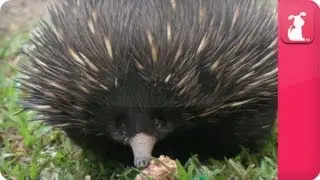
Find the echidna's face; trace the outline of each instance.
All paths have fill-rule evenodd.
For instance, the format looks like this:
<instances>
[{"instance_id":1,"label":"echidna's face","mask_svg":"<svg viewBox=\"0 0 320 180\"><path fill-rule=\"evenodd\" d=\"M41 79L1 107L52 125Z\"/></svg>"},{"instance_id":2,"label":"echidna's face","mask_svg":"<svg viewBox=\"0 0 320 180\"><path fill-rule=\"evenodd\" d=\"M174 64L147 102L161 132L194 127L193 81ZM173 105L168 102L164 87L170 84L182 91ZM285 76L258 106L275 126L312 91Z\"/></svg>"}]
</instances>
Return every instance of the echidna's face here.
<instances>
[{"instance_id":1,"label":"echidna's face","mask_svg":"<svg viewBox=\"0 0 320 180\"><path fill-rule=\"evenodd\" d=\"M181 110L172 104L174 97L163 95L167 93L160 92L155 88L133 79L131 84L126 84L122 83L108 94L98 94L94 97L100 97L94 101L100 102L94 106L94 111L98 113L103 113L97 115L100 128L103 126L103 133L108 135L114 140L123 144L130 145L133 151L134 157L134 165L137 167L144 167L148 165L150 161L153 148L156 142L164 138L176 129L182 121Z\"/></svg>"},{"instance_id":2,"label":"echidna's face","mask_svg":"<svg viewBox=\"0 0 320 180\"><path fill-rule=\"evenodd\" d=\"M174 130L174 124L163 116L158 110L154 109L148 110L149 109L127 108L123 108L122 112L117 112L112 122L108 124L108 131L111 137L115 140L125 144L129 143L129 139L134 136L138 133L142 132L147 134L151 134L153 136L158 140L165 138L168 134Z\"/></svg>"},{"instance_id":3,"label":"echidna's face","mask_svg":"<svg viewBox=\"0 0 320 180\"><path fill-rule=\"evenodd\" d=\"M117 113L115 117L113 123L108 124L108 132L113 139L120 142L130 145L133 151L134 155L134 165L137 167L143 167L147 166L151 159L152 150L154 146L157 141L163 139L167 135L174 130L174 123L167 120L166 121L165 117L158 112L154 109L127 108L122 111L124 112Z\"/></svg>"}]
</instances>

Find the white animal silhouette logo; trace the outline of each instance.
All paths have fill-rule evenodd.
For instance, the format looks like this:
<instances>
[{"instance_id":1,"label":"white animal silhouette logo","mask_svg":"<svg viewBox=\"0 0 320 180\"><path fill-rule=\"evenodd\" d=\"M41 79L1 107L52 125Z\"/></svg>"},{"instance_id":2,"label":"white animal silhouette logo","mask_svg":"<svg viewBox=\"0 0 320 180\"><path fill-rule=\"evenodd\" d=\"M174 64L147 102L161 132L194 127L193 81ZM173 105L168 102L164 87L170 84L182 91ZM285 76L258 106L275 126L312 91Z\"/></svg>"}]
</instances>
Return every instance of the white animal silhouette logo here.
<instances>
[{"instance_id":1,"label":"white animal silhouette logo","mask_svg":"<svg viewBox=\"0 0 320 180\"><path fill-rule=\"evenodd\" d=\"M291 20L293 19L293 22L291 26L289 27L288 32L288 37L290 41L306 41L310 40L303 37L302 28L305 24L305 20L301 17L305 17L306 16L306 12L301 12L300 14L296 15L289 15L288 19Z\"/></svg>"}]
</instances>

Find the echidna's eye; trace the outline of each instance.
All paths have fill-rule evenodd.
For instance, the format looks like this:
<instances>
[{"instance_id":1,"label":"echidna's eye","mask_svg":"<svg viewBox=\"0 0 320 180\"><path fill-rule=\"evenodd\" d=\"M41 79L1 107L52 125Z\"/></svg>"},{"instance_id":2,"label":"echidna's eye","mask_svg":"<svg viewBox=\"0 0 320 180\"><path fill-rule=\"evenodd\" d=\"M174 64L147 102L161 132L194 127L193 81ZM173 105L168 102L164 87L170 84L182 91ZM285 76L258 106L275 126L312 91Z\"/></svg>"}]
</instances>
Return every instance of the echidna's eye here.
<instances>
[{"instance_id":1,"label":"echidna's eye","mask_svg":"<svg viewBox=\"0 0 320 180\"><path fill-rule=\"evenodd\" d=\"M121 113L117 115L115 121L115 127L118 129L124 127L125 127L125 120L126 116L125 113Z\"/></svg>"},{"instance_id":2,"label":"echidna's eye","mask_svg":"<svg viewBox=\"0 0 320 180\"><path fill-rule=\"evenodd\" d=\"M155 121L155 125L157 129L158 129L164 126L165 124L165 122L160 120L156 118Z\"/></svg>"},{"instance_id":3,"label":"echidna's eye","mask_svg":"<svg viewBox=\"0 0 320 180\"><path fill-rule=\"evenodd\" d=\"M152 115L154 120L155 126L158 129L162 127L166 126L166 122L167 124L165 114L163 111L164 110L159 109L155 109L157 110L154 110Z\"/></svg>"}]
</instances>

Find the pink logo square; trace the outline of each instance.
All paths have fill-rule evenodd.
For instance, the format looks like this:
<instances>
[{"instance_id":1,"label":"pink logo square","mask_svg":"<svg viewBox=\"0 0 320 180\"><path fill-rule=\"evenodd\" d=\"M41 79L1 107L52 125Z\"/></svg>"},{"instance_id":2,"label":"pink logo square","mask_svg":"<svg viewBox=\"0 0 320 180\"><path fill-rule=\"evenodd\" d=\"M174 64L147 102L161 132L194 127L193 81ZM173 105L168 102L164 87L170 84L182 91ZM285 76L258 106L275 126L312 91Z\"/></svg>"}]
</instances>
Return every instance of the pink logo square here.
<instances>
[{"instance_id":1,"label":"pink logo square","mask_svg":"<svg viewBox=\"0 0 320 180\"><path fill-rule=\"evenodd\" d=\"M299 4L286 4L289 6L284 9L281 9L281 24L280 22L281 28L281 38L284 43L289 44L302 44L311 43L314 39L314 9L311 3L303 3Z\"/></svg>"}]
</instances>

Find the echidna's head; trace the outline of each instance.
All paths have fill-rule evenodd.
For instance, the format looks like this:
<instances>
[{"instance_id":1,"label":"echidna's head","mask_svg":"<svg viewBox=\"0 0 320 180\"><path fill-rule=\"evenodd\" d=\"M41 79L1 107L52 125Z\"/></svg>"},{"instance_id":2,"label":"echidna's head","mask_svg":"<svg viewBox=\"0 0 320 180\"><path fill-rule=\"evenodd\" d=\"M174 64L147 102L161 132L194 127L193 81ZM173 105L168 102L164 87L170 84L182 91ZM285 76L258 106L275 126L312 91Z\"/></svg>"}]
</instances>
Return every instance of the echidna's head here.
<instances>
[{"instance_id":1,"label":"echidna's head","mask_svg":"<svg viewBox=\"0 0 320 180\"><path fill-rule=\"evenodd\" d=\"M91 107L89 108L95 115L91 120L95 122L95 129L99 129L99 133L106 134L114 140L123 144L131 146L134 157L134 166L141 168L146 166L149 164L154 146L157 141L161 140L183 124L185 125L185 120L188 116L184 108L179 107L179 102L173 93L167 93L158 86L154 86L141 79L138 78L139 76L133 73L129 74L124 78L115 80L116 86L108 92L104 91L95 93L94 97L98 97L88 101Z\"/></svg>"},{"instance_id":2,"label":"echidna's head","mask_svg":"<svg viewBox=\"0 0 320 180\"><path fill-rule=\"evenodd\" d=\"M152 151L154 146L157 141L165 137L169 133L174 130L174 124L167 119L167 120L162 117L156 114L156 110L140 108L126 108L125 112L115 115L117 116L114 120L115 124L108 124L108 131L113 139L117 141L123 142L131 146L133 152L134 158L134 165L137 167L144 167L148 165L151 159Z\"/></svg>"},{"instance_id":3,"label":"echidna's head","mask_svg":"<svg viewBox=\"0 0 320 180\"><path fill-rule=\"evenodd\" d=\"M173 130L173 124L163 119L158 119L161 117L156 117L151 110L146 109L142 108L127 108L123 108L123 111L116 113L114 119L108 119L111 123L106 126L108 132L112 139L130 145L132 149L134 157L134 165L137 167L143 167L147 166L150 161L153 148L155 144L159 137L164 136L168 133Z\"/></svg>"}]
</instances>

